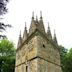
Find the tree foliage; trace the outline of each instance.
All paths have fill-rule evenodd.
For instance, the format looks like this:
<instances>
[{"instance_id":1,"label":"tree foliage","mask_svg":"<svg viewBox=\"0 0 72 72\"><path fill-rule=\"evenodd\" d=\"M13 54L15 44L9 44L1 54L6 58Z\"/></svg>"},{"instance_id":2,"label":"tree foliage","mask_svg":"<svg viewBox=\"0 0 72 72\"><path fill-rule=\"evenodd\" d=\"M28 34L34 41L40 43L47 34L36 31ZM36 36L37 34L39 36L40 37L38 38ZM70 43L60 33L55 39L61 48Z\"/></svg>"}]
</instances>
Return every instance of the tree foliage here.
<instances>
[{"instance_id":1,"label":"tree foliage","mask_svg":"<svg viewBox=\"0 0 72 72\"><path fill-rule=\"evenodd\" d=\"M1 17L2 16L8 12L7 5L9 1L10 0L0 0L0 15ZM0 22L0 32L1 32L5 31L7 27L13 27L11 25L3 23L4 22ZM1 37L4 38L7 36L5 35L1 35L0 33L0 39ZM1 19L3 18L0 17L0 18Z\"/></svg>"},{"instance_id":2,"label":"tree foliage","mask_svg":"<svg viewBox=\"0 0 72 72\"><path fill-rule=\"evenodd\" d=\"M61 61L62 71L65 72L72 72L72 47L69 51L69 53L67 49L62 46L58 46L60 47L60 55Z\"/></svg>"},{"instance_id":3,"label":"tree foliage","mask_svg":"<svg viewBox=\"0 0 72 72\"><path fill-rule=\"evenodd\" d=\"M65 48L61 45L59 46L60 50L60 56L61 62L62 70L64 70L64 65L65 57L67 53L67 49Z\"/></svg>"},{"instance_id":4,"label":"tree foliage","mask_svg":"<svg viewBox=\"0 0 72 72\"><path fill-rule=\"evenodd\" d=\"M2 39L0 42L0 72L14 72L15 64L15 51L14 44L7 39Z\"/></svg>"},{"instance_id":5,"label":"tree foliage","mask_svg":"<svg viewBox=\"0 0 72 72\"><path fill-rule=\"evenodd\" d=\"M65 58L64 67L65 67L64 72L72 72L72 47L67 54Z\"/></svg>"},{"instance_id":6,"label":"tree foliage","mask_svg":"<svg viewBox=\"0 0 72 72\"><path fill-rule=\"evenodd\" d=\"M0 0L0 15L2 15L6 13L7 13L7 7L6 7L8 2L10 1L8 0Z\"/></svg>"},{"instance_id":7,"label":"tree foliage","mask_svg":"<svg viewBox=\"0 0 72 72\"><path fill-rule=\"evenodd\" d=\"M7 31L5 30L9 27L10 29L12 26L8 24L5 25L4 23L0 22L0 32ZM6 38L6 35L0 35L0 38Z\"/></svg>"}]
</instances>

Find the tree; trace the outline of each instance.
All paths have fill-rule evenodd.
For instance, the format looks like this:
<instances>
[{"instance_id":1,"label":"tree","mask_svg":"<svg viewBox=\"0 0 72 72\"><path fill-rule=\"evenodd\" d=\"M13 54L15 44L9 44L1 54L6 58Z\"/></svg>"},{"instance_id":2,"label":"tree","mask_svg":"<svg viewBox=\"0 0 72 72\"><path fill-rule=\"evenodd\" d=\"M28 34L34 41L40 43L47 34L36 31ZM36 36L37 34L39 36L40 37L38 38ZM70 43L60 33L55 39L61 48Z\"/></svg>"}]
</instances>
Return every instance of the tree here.
<instances>
[{"instance_id":1,"label":"tree","mask_svg":"<svg viewBox=\"0 0 72 72\"><path fill-rule=\"evenodd\" d=\"M60 56L61 60L62 70L64 72L72 72L72 47L69 51L69 53L67 49L62 46L58 46L60 47Z\"/></svg>"},{"instance_id":2,"label":"tree","mask_svg":"<svg viewBox=\"0 0 72 72\"><path fill-rule=\"evenodd\" d=\"M65 66L64 72L72 72L72 47L67 54L65 58L64 66Z\"/></svg>"},{"instance_id":3,"label":"tree","mask_svg":"<svg viewBox=\"0 0 72 72\"><path fill-rule=\"evenodd\" d=\"M2 16L8 12L7 5L7 3L10 1L8 0L0 0L0 16L1 16ZM12 26L8 24L4 24L4 23L0 21L0 33L1 32L5 31L7 27L11 27ZM3 35L0 35L0 39L2 37L3 38L7 36ZM0 19L1 20L3 18L0 17Z\"/></svg>"},{"instance_id":4,"label":"tree","mask_svg":"<svg viewBox=\"0 0 72 72\"><path fill-rule=\"evenodd\" d=\"M2 15L6 13L7 11L7 7L6 6L8 2L8 0L0 0L0 15Z\"/></svg>"},{"instance_id":5,"label":"tree","mask_svg":"<svg viewBox=\"0 0 72 72\"><path fill-rule=\"evenodd\" d=\"M11 42L7 39L2 39L0 42L0 72L14 72L15 64L15 50L13 42Z\"/></svg>"},{"instance_id":6,"label":"tree","mask_svg":"<svg viewBox=\"0 0 72 72\"><path fill-rule=\"evenodd\" d=\"M61 45L59 46L60 50L60 57L61 61L62 71L65 72L65 61L67 53L67 49L65 48Z\"/></svg>"}]
</instances>

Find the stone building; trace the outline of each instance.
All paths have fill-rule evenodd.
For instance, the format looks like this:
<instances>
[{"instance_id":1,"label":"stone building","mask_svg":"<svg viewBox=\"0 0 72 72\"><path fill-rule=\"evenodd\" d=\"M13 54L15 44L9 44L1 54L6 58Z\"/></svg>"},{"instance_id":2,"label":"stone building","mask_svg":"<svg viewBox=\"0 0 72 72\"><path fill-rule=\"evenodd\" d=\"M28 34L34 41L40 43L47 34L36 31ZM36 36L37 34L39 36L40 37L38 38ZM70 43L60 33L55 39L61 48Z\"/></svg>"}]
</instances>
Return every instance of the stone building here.
<instances>
[{"instance_id":1,"label":"stone building","mask_svg":"<svg viewBox=\"0 0 72 72\"><path fill-rule=\"evenodd\" d=\"M37 16L35 20L34 18L34 14L33 12L31 23L29 30L29 33L27 30L26 23L25 25L24 34L23 32L23 37L21 36L21 32L20 34L17 48L16 55L16 59L15 72L63 72L61 71L60 58L59 49L56 36L55 32L54 31L54 35L53 39L51 33L50 28L48 23L48 29L46 34L43 21L42 14L41 12L40 15L40 19L38 20Z\"/></svg>"}]
</instances>

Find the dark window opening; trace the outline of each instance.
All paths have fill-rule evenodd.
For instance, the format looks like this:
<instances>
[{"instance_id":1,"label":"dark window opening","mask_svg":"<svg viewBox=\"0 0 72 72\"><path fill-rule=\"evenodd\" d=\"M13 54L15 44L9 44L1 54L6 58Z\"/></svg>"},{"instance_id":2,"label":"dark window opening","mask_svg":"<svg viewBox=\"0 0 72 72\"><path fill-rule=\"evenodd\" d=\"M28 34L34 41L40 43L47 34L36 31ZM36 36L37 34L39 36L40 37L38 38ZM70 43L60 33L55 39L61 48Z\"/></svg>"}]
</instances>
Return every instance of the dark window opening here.
<instances>
[{"instance_id":1,"label":"dark window opening","mask_svg":"<svg viewBox=\"0 0 72 72\"><path fill-rule=\"evenodd\" d=\"M28 66L26 66L26 72L28 72Z\"/></svg>"},{"instance_id":2,"label":"dark window opening","mask_svg":"<svg viewBox=\"0 0 72 72\"><path fill-rule=\"evenodd\" d=\"M45 47L45 45L43 44L44 49Z\"/></svg>"}]
</instances>

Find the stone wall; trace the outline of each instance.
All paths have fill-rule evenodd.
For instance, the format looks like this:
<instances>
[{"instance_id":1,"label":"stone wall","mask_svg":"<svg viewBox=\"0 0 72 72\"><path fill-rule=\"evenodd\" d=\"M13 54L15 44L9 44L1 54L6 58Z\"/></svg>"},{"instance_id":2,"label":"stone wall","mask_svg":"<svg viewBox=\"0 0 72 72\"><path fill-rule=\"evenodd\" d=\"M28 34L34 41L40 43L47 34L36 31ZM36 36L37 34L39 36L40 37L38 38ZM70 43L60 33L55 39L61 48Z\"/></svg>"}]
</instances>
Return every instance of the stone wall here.
<instances>
[{"instance_id":1,"label":"stone wall","mask_svg":"<svg viewBox=\"0 0 72 72\"><path fill-rule=\"evenodd\" d=\"M36 55L46 60L54 63L60 65L60 57L58 49L54 47L51 43L42 37L41 36L37 36L38 43L37 41L38 45L37 51L38 53L37 54L39 55Z\"/></svg>"},{"instance_id":2,"label":"stone wall","mask_svg":"<svg viewBox=\"0 0 72 72\"><path fill-rule=\"evenodd\" d=\"M15 72L63 72L61 71L60 62L60 57L58 49L48 40L46 40L48 39L42 36L40 35L42 34L36 34L35 36L28 40L28 42L27 42L17 51L16 56L16 63Z\"/></svg>"}]
</instances>

